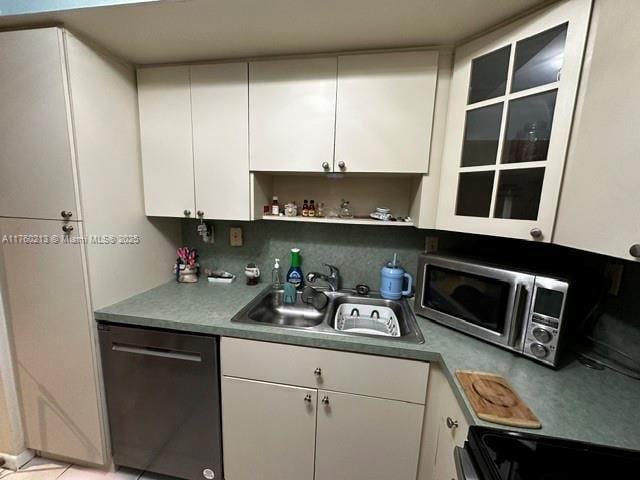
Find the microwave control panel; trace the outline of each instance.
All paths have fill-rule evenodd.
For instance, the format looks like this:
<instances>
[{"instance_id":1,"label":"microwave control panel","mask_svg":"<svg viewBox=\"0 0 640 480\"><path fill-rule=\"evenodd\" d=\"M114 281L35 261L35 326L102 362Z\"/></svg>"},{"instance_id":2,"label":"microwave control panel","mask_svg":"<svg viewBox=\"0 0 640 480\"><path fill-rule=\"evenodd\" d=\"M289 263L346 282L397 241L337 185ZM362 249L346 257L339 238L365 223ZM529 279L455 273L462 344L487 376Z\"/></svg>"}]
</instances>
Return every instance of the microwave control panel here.
<instances>
[{"instance_id":1,"label":"microwave control panel","mask_svg":"<svg viewBox=\"0 0 640 480\"><path fill-rule=\"evenodd\" d=\"M532 302L527 323L523 354L536 359L541 362L555 367L557 363L568 286L567 282L546 278L537 277L535 283Z\"/></svg>"}]
</instances>

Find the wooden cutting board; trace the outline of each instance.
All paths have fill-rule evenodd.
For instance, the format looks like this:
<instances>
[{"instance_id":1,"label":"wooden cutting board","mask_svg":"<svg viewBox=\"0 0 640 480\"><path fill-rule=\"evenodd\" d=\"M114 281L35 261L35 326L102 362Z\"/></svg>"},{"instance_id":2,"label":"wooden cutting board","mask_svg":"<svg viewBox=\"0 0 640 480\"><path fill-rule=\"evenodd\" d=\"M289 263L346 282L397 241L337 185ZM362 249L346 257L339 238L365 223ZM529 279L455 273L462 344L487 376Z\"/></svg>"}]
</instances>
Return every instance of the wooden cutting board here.
<instances>
[{"instance_id":1,"label":"wooden cutting board","mask_svg":"<svg viewBox=\"0 0 640 480\"><path fill-rule=\"evenodd\" d=\"M479 418L486 421L515 427L537 429L541 428L541 423L519 396L508 381L502 376L490 373L462 370L457 370L456 375L463 387L467 397Z\"/></svg>"}]
</instances>

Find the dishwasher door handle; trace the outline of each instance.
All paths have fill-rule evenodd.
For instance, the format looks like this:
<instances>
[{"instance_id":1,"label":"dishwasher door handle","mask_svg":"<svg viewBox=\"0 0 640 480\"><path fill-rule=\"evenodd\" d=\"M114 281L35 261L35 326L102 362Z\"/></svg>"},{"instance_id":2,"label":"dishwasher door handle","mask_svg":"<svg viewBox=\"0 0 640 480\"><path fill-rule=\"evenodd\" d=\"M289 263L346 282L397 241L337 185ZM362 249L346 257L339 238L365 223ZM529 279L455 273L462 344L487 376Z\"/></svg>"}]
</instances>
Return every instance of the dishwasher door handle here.
<instances>
[{"instance_id":1,"label":"dishwasher door handle","mask_svg":"<svg viewBox=\"0 0 640 480\"><path fill-rule=\"evenodd\" d=\"M131 345L113 342L112 347L113 351L149 356L196 362L201 362L203 357L198 353L188 352L158 348L154 347Z\"/></svg>"},{"instance_id":2,"label":"dishwasher door handle","mask_svg":"<svg viewBox=\"0 0 640 480\"><path fill-rule=\"evenodd\" d=\"M454 458L457 475L459 480L480 480L480 477L474 466L469 454L468 451L463 448L456 446L454 450Z\"/></svg>"}]
</instances>

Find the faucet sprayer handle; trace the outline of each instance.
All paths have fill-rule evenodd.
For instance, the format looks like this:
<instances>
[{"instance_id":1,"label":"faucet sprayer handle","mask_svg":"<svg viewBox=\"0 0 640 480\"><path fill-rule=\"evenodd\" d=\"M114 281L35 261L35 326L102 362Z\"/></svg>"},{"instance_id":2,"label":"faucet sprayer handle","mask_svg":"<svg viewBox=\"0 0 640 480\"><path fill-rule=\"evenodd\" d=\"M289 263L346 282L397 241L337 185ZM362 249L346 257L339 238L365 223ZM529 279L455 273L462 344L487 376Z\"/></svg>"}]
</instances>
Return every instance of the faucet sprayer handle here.
<instances>
[{"instance_id":1,"label":"faucet sprayer handle","mask_svg":"<svg viewBox=\"0 0 640 480\"><path fill-rule=\"evenodd\" d=\"M330 271L332 275L334 274L338 275L340 271L339 270L336 266L330 264L326 264L326 262L324 265L329 268Z\"/></svg>"}]
</instances>

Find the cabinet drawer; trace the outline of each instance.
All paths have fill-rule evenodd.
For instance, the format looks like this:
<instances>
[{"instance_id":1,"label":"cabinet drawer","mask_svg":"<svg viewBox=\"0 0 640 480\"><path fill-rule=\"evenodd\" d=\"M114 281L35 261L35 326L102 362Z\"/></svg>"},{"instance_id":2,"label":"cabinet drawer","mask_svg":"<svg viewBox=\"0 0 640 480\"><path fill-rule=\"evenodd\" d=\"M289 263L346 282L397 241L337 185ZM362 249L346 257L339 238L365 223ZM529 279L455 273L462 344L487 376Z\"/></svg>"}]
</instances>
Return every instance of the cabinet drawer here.
<instances>
[{"instance_id":1,"label":"cabinet drawer","mask_svg":"<svg viewBox=\"0 0 640 480\"><path fill-rule=\"evenodd\" d=\"M424 362L361 354L231 338L221 338L221 364L222 374L228 376L322 389L405 401L420 404L425 403L429 364Z\"/></svg>"}]
</instances>

